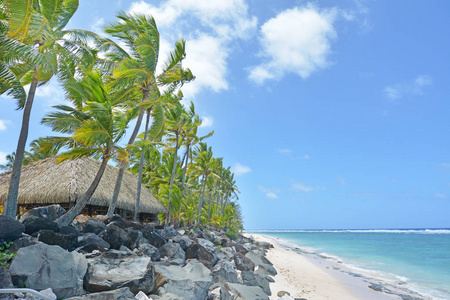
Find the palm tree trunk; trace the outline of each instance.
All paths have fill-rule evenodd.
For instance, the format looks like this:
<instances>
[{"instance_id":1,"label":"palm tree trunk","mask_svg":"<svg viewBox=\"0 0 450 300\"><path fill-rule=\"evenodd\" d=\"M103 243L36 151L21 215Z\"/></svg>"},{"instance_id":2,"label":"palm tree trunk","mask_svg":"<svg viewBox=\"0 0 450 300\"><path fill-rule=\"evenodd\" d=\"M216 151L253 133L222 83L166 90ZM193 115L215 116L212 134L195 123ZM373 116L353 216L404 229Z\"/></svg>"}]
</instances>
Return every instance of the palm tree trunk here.
<instances>
[{"instance_id":1,"label":"palm tree trunk","mask_svg":"<svg viewBox=\"0 0 450 300\"><path fill-rule=\"evenodd\" d=\"M208 215L208 223L210 222L211 212L211 196L212 198L211 194L212 194L210 190L209 198L209 202Z\"/></svg>"},{"instance_id":2,"label":"palm tree trunk","mask_svg":"<svg viewBox=\"0 0 450 300\"><path fill-rule=\"evenodd\" d=\"M183 175L182 180L182 184L181 189L183 192L185 183L187 167L188 163L190 149L190 145L188 144L186 152L186 161L184 167Z\"/></svg>"},{"instance_id":3,"label":"palm tree trunk","mask_svg":"<svg viewBox=\"0 0 450 300\"><path fill-rule=\"evenodd\" d=\"M224 211L228 201L228 197L226 198L225 199L222 209L222 216L224 213Z\"/></svg>"},{"instance_id":4,"label":"palm tree trunk","mask_svg":"<svg viewBox=\"0 0 450 300\"><path fill-rule=\"evenodd\" d=\"M95 191L103 175L107 165L109 159L109 155L104 155L101 165L93 181L88 189L81 199L77 201L76 205L72 207L69 211L60 217L56 221L59 226L66 226L70 225L77 215L80 214L83 209Z\"/></svg>"},{"instance_id":5,"label":"palm tree trunk","mask_svg":"<svg viewBox=\"0 0 450 300\"><path fill-rule=\"evenodd\" d=\"M10 183L9 187L8 194L5 205L4 215L15 219L17 212L17 202L19 187L20 178L23 159L28 135L29 123L32 106L34 99L38 81L36 77L38 70L35 66L32 80L24 109L21 129L18 142L17 147L15 154L15 158L11 175Z\"/></svg>"},{"instance_id":6,"label":"palm tree trunk","mask_svg":"<svg viewBox=\"0 0 450 300\"><path fill-rule=\"evenodd\" d=\"M172 171L170 182L169 191L169 198L168 213L166 225L167 226L171 225L170 224L171 207L172 201L172 189L175 175L176 171L177 159L177 155L179 144L179 134L180 133L176 132L176 145L174 155Z\"/></svg>"},{"instance_id":7,"label":"palm tree trunk","mask_svg":"<svg viewBox=\"0 0 450 300\"><path fill-rule=\"evenodd\" d=\"M108 209L107 215L110 219L113 216L115 208L116 208L119 195L123 178L125 170L127 166L127 164L123 162L120 162L120 165L118 175L116 181L112 199ZM128 145L129 145L133 144L137 136L139 129L141 125L144 114L146 110L145 107L142 107L139 114L134 130L129 140Z\"/></svg>"},{"instance_id":8,"label":"palm tree trunk","mask_svg":"<svg viewBox=\"0 0 450 300\"><path fill-rule=\"evenodd\" d=\"M141 154L139 168L138 180L137 191L135 207L134 218L133 217L134 222L137 222L137 218L139 210L142 181L142 177L144 161L145 151L145 146L144 144ZM148 129L149 125L151 107L147 112L147 116L144 135L144 140L148 139L147 138Z\"/></svg>"},{"instance_id":9,"label":"palm tree trunk","mask_svg":"<svg viewBox=\"0 0 450 300\"><path fill-rule=\"evenodd\" d=\"M201 210L203 206L203 201L204 191L205 189L207 176L206 175L203 179L201 190L201 194L198 207L198 225L200 225L201 219Z\"/></svg>"}]
</instances>

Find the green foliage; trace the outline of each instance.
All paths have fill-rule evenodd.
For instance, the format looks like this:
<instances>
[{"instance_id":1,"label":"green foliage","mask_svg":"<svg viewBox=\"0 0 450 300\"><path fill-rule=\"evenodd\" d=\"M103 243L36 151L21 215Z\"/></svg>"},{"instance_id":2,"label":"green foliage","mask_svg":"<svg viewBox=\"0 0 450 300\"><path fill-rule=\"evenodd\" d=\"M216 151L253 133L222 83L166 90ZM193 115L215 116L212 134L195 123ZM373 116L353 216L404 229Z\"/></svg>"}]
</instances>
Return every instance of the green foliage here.
<instances>
[{"instance_id":1,"label":"green foliage","mask_svg":"<svg viewBox=\"0 0 450 300\"><path fill-rule=\"evenodd\" d=\"M232 240L237 240L238 238L235 232L231 231L227 231L225 234L226 236Z\"/></svg>"},{"instance_id":2,"label":"green foliage","mask_svg":"<svg viewBox=\"0 0 450 300\"><path fill-rule=\"evenodd\" d=\"M11 253L9 249L13 242L8 242L0 245L0 266L4 267L8 267L10 262L15 256L17 253L17 251L12 253Z\"/></svg>"}]
</instances>

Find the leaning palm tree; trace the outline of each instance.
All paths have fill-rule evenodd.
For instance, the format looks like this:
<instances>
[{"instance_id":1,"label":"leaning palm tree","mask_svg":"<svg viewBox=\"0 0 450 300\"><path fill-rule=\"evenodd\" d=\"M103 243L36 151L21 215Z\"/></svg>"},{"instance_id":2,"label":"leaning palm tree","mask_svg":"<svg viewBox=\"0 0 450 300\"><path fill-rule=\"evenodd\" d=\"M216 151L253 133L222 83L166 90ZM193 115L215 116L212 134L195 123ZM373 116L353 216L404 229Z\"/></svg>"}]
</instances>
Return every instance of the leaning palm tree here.
<instances>
[{"instance_id":1,"label":"leaning palm tree","mask_svg":"<svg viewBox=\"0 0 450 300\"><path fill-rule=\"evenodd\" d=\"M102 163L92 183L86 192L68 212L55 221L60 225L69 225L85 206L95 191L103 175L109 160L114 156L118 159L121 160L128 156L127 151L118 145L121 138L124 134L129 122L134 116L135 112L125 112L112 106L113 101L110 97L108 86L104 84L102 74L98 71L92 71L79 83L77 91L86 97L81 111L69 106L55 106L59 110L49 114L43 119L43 123L50 126L53 130L72 135L68 137L54 138L59 142L64 141L65 145L71 146L76 146L67 152L58 155L58 161L62 161L68 159L75 159L87 156L101 157Z\"/></svg>"},{"instance_id":2,"label":"leaning palm tree","mask_svg":"<svg viewBox=\"0 0 450 300\"><path fill-rule=\"evenodd\" d=\"M107 51L108 58L115 63L113 75L117 86L124 86L128 89L123 93L119 101L125 101L137 94L141 94L140 110L136 125L128 143L128 147L133 144L138 134L145 112L150 109L160 100L158 86L168 84L175 86L194 79L192 74L189 69L184 70L181 66L181 62L185 57L185 45L184 41L177 42L175 49L171 54L169 60L164 67L162 74L156 75L156 67L158 63L159 53L159 34L154 18L143 15L137 15L121 12L117 16L120 20L111 24L104 31L124 43L129 50L128 54L113 41L105 38L101 46L102 50ZM109 207L107 215L111 217L116 206L124 173L127 163L124 161L119 164L119 171L111 203Z\"/></svg>"},{"instance_id":3,"label":"leaning palm tree","mask_svg":"<svg viewBox=\"0 0 450 300\"><path fill-rule=\"evenodd\" d=\"M16 152L16 157L12 171L9 189L5 207L5 215L15 217L17 209L17 200L21 169L27 140L30 115L37 87L48 82L54 75L59 73L60 62L65 60L69 64L80 57L88 58L90 52L85 45L87 38L96 36L92 33L79 30L66 30L65 27L78 7L78 0L6 0L2 3L4 12L10 13L6 17L8 28L7 39L3 38L0 47L7 51L3 53L3 60L22 85L30 85L26 100L19 103L19 108L23 108L23 120ZM23 95L15 81L7 80L14 85L7 92L18 93L17 97ZM5 68L0 64L0 72L5 73ZM5 92L4 88L0 86L0 92ZM11 52L11 48L17 50Z\"/></svg>"}]
</instances>

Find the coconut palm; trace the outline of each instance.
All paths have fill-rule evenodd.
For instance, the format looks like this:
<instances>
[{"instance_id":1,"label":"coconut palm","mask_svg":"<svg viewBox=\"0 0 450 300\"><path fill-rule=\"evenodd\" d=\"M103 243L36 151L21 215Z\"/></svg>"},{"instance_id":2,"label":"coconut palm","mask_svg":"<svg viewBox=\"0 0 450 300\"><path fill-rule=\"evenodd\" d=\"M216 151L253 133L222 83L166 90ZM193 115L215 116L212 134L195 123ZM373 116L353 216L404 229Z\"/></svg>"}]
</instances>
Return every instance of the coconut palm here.
<instances>
[{"instance_id":1,"label":"coconut palm","mask_svg":"<svg viewBox=\"0 0 450 300\"><path fill-rule=\"evenodd\" d=\"M8 30L7 37L2 36L0 45L3 56L0 68L0 73L7 83L0 83L0 92L8 92L19 99L19 108L23 108L22 126L16 151L16 156L11 175L10 185L5 207L5 215L15 217L17 206L17 200L20 176L27 138L30 115L37 86L48 82L59 70L60 62L65 61L69 64L80 57L87 58L90 52L85 45L86 39L96 37L92 32L77 30L66 30L65 27L78 7L78 0L7 0L2 3L3 11L8 13L6 18ZM23 101L23 93L17 85L18 79L22 86L31 84L25 101ZM59 74L64 78L64 73Z\"/></svg>"},{"instance_id":2,"label":"coconut palm","mask_svg":"<svg viewBox=\"0 0 450 300\"><path fill-rule=\"evenodd\" d=\"M88 73L78 85L78 94L85 95L85 100L82 105L82 110L78 110L72 107L60 105L54 107L59 110L49 114L44 118L42 122L51 127L55 131L72 135L69 137L61 137L58 141L64 141L65 145L76 145L72 149L67 152L58 155L58 161L80 158L84 156L88 156L101 157L102 163L92 183L86 192L68 212L55 221L60 225L69 225L82 210L95 191L107 166L109 160L114 156L121 161L128 156L127 151L118 145L121 138L125 133L129 121L133 118L137 111L131 112L123 112L123 110L115 109L112 105L114 99L110 98L109 88L104 82L102 75L99 71L93 71ZM72 90L66 90L66 92L73 93L74 86L72 85Z\"/></svg>"},{"instance_id":3,"label":"coconut palm","mask_svg":"<svg viewBox=\"0 0 450 300\"><path fill-rule=\"evenodd\" d=\"M141 94L141 109L133 132L128 143L129 147L133 144L136 138L143 119L144 114L147 109L151 109L160 99L160 94L158 86L169 84L175 86L194 79L192 74L189 69L184 70L181 66L181 62L185 56L185 44L183 40L176 43L175 50L171 53L169 61L165 65L162 74L157 76L155 73L159 55L159 34L154 18L143 15L137 15L121 12L117 16L120 20L111 24L104 31L111 35L126 45L129 50L129 53L120 48L113 40L105 39L100 48L108 52L107 56L112 61L116 62L114 71L115 85L128 87L125 93L124 91L119 101L125 101L137 94ZM115 208L120 190L124 172L127 165L125 162L121 162L113 196L108 212L108 216L112 216Z\"/></svg>"}]
</instances>

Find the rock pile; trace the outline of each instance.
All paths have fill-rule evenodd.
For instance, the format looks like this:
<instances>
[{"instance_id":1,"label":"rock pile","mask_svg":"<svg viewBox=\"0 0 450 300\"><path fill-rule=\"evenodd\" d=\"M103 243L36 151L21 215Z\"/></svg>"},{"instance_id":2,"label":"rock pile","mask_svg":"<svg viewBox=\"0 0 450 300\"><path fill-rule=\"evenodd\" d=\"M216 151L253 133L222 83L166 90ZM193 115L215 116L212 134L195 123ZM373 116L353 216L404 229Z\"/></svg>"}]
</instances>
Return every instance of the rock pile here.
<instances>
[{"instance_id":1,"label":"rock pile","mask_svg":"<svg viewBox=\"0 0 450 300\"><path fill-rule=\"evenodd\" d=\"M34 209L21 218L20 222L0 215L0 242L13 242L10 249L17 252L8 269L0 268L0 288L15 286L41 290L51 288L56 297L74 300L121 299L147 300L151 299L170 300L183 299L266 300L271 293L269 286L277 272L265 255L270 244L257 242L238 234L236 240L231 240L226 234L226 228L196 227L192 226L178 230L154 224L141 225L115 216L109 219L104 216L98 216L83 222L77 222L72 226L58 227L54 220L65 211L57 205ZM283 295L283 299L294 299Z\"/></svg>"}]
</instances>

